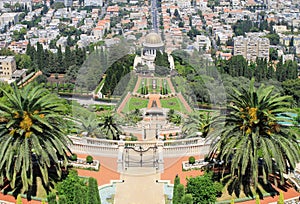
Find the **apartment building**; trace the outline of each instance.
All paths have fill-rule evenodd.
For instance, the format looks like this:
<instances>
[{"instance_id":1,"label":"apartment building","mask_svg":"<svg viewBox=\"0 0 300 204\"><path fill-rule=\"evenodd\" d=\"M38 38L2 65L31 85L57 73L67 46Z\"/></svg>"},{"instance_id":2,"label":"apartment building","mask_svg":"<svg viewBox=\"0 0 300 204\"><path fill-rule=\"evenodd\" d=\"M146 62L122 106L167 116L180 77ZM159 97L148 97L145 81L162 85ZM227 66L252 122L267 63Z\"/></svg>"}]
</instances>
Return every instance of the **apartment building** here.
<instances>
[{"instance_id":1,"label":"apartment building","mask_svg":"<svg viewBox=\"0 0 300 204\"><path fill-rule=\"evenodd\" d=\"M103 0L85 0L84 3L85 6L103 6Z\"/></svg>"},{"instance_id":2,"label":"apartment building","mask_svg":"<svg viewBox=\"0 0 300 204\"><path fill-rule=\"evenodd\" d=\"M33 4L32 0L1 0L0 3L0 9L4 9L4 5L7 3L11 5L16 5L14 4L19 3L22 8L27 8L30 12L32 9L32 4Z\"/></svg>"},{"instance_id":3,"label":"apartment building","mask_svg":"<svg viewBox=\"0 0 300 204\"><path fill-rule=\"evenodd\" d=\"M8 49L9 49L15 52L16 53L21 54L25 54L27 49L27 46L29 42L26 40L22 41L15 41L11 42L9 46L8 45Z\"/></svg>"},{"instance_id":4,"label":"apartment building","mask_svg":"<svg viewBox=\"0 0 300 204\"><path fill-rule=\"evenodd\" d=\"M16 61L14 57L15 56L0 56L0 79L5 80L9 80L11 79L13 74L16 70Z\"/></svg>"},{"instance_id":5,"label":"apartment building","mask_svg":"<svg viewBox=\"0 0 300 204\"><path fill-rule=\"evenodd\" d=\"M269 60L269 52L270 42L268 38L254 37L250 37L236 36L238 37L234 37L234 55L241 55L245 58L250 61L255 61L257 57L258 58L264 58L268 60Z\"/></svg>"},{"instance_id":6,"label":"apartment building","mask_svg":"<svg viewBox=\"0 0 300 204\"><path fill-rule=\"evenodd\" d=\"M55 2L57 2L64 3L65 7L71 7L73 4L73 0L55 0Z\"/></svg>"},{"instance_id":7,"label":"apartment building","mask_svg":"<svg viewBox=\"0 0 300 204\"><path fill-rule=\"evenodd\" d=\"M209 37L202 35L197 35L196 38L196 43L195 41L194 46L198 51L201 50L205 49L205 51L209 51L211 48L211 42L209 38Z\"/></svg>"},{"instance_id":8,"label":"apartment building","mask_svg":"<svg viewBox=\"0 0 300 204\"><path fill-rule=\"evenodd\" d=\"M18 23L19 22L19 18L18 17L19 13L3 13L0 17L0 25L6 25L4 24L8 25L9 23L10 22L14 24Z\"/></svg>"}]
</instances>

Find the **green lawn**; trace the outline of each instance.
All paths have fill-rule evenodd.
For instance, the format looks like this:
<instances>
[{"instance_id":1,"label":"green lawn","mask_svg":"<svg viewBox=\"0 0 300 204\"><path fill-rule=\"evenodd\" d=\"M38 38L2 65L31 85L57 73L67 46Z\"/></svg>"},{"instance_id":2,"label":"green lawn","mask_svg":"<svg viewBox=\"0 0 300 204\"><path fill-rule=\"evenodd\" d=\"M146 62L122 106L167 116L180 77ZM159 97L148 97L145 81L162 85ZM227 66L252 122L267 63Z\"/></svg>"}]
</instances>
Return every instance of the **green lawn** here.
<instances>
[{"instance_id":1,"label":"green lawn","mask_svg":"<svg viewBox=\"0 0 300 204\"><path fill-rule=\"evenodd\" d=\"M141 93L142 87L143 81L144 83L145 88L147 85L147 79L142 79L139 85L137 92L138 93L143 94Z\"/></svg>"},{"instance_id":2,"label":"green lawn","mask_svg":"<svg viewBox=\"0 0 300 204\"><path fill-rule=\"evenodd\" d=\"M170 93L171 93L169 85L166 80L165 80L161 78L144 78L146 79L142 79L141 83L139 85L138 91L136 92L141 93L142 85L143 81L144 82L144 86L147 86L148 88L149 94L159 94L164 81L166 82L166 86L169 94ZM156 80L156 89L153 89L152 82L153 84L153 80Z\"/></svg>"},{"instance_id":3,"label":"green lawn","mask_svg":"<svg viewBox=\"0 0 300 204\"><path fill-rule=\"evenodd\" d=\"M122 111L123 112L125 113L130 112L136 109L146 108L148 104L149 99L145 99L137 97L131 97L127 103L126 104Z\"/></svg>"},{"instance_id":4,"label":"green lawn","mask_svg":"<svg viewBox=\"0 0 300 204\"><path fill-rule=\"evenodd\" d=\"M165 108L173 109L180 112L185 113L187 112L185 108L178 98L177 97L174 97L170 98L160 99L162 107Z\"/></svg>"},{"instance_id":5,"label":"green lawn","mask_svg":"<svg viewBox=\"0 0 300 204\"><path fill-rule=\"evenodd\" d=\"M169 95L170 93L171 95L171 90L169 86L169 82L168 84L167 80L162 80L161 83L161 87L164 82L166 83L166 87Z\"/></svg>"},{"instance_id":6,"label":"green lawn","mask_svg":"<svg viewBox=\"0 0 300 204\"><path fill-rule=\"evenodd\" d=\"M147 82L149 89L149 93L159 93L160 91L160 87L161 83L159 78L154 78L156 79L149 78L148 80L148 84ZM156 80L156 89L153 89L153 80Z\"/></svg>"}]
</instances>

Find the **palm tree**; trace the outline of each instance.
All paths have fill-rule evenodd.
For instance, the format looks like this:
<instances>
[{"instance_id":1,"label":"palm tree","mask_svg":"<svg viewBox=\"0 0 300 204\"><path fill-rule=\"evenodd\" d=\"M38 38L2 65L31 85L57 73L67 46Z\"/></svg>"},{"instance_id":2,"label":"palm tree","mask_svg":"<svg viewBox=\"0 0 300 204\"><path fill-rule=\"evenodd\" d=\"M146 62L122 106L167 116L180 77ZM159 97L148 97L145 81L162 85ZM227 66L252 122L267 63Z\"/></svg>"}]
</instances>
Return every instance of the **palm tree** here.
<instances>
[{"instance_id":1,"label":"palm tree","mask_svg":"<svg viewBox=\"0 0 300 204\"><path fill-rule=\"evenodd\" d=\"M239 188L243 185L245 193L251 194L250 186L257 190L258 180L262 181L267 184L268 175L278 171L283 183L283 173L287 171L288 167L294 169L296 164L300 158L296 132L294 134L289 127L282 126L278 122L276 115L285 112L289 112L290 103L289 101L290 97L272 93L274 87L266 87L262 84L257 90L254 86L254 80L252 80L248 90L242 88L241 92L235 90L231 96L233 100L229 107L230 113L225 117L220 117L214 123L214 132L207 138L212 141L212 145L209 156L211 159L217 157L225 162L225 166L229 167L230 171L229 180L230 186Z\"/></svg>"},{"instance_id":2,"label":"palm tree","mask_svg":"<svg viewBox=\"0 0 300 204\"><path fill-rule=\"evenodd\" d=\"M169 119L169 121L175 124L175 125L179 125L181 123L181 119L182 119L181 115L177 114L175 114L171 115L171 117Z\"/></svg>"},{"instance_id":3,"label":"palm tree","mask_svg":"<svg viewBox=\"0 0 300 204\"><path fill-rule=\"evenodd\" d=\"M115 120L112 114L109 114L104 116L102 123L100 123L100 126L103 131L103 132L108 138L112 138L114 140L119 140L120 132L118 125L115 122Z\"/></svg>"},{"instance_id":4,"label":"palm tree","mask_svg":"<svg viewBox=\"0 0 300 204\"><path fill-rule=\"evenodd\" d=\"M14 85L13 92L9 93L2 89L5 99L4 103L0 103L0 113L1 117L0 126L0 186L8 183L10 188L12 188L15 192L19 190L29 194L34 193L33 187L37 176L41 177L45 189L49 191L49 184L53 174L53 170L56 178L60 177L62 172L62 168L67 166L67 154L71 152L67 145L71 142L64 133L64 122L62 118L62 113L66 110L63 101L56 96L51 94L40 86L29 85L22 89L19 89Z\"/></svg>"},{"instance_id":5,"label":"palm tree","mask_svg":"<svg viewBox=\"0 0 300 204\"><path fill-rule=\"evenodd\" d=\"M210 125L212 121L212 118L209 112L205 113L201 113L195 112L197 113L191 113L188 118L184 121L183 128L182 127L184 134L185 132L186 137L193 137L197 136L196 132L201 132L203 137L205 138L208 134L210 130Z\"/></svg>"},{"instance_id":6,"label":"palm tree","mask_svg":"<svg viewBox=\"0 0 300 204\"><path fill-rule=\"evenodd\" d=\"M91 137L96 137L100 138L102 134L101 135L100 126L100 122L96 115L97 114L91 113L90 114L88 117L80 116L79 116L77 120L76 119L78 125L77 127L80 133L85 134L87 134L84 136Z\"/></svg>"}]
</instances>

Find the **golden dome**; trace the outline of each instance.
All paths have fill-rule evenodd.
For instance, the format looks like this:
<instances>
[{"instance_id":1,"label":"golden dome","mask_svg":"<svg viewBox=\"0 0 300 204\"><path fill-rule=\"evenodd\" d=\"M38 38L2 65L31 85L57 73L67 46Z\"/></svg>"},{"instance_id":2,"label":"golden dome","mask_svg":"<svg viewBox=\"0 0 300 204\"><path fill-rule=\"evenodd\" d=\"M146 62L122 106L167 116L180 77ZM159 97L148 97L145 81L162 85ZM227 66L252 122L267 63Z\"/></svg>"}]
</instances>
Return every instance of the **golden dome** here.
<instances>
[{"instance_id":1,"label":"golden dome","mask_svg":"<svg viewBox=\"0 0 300 204\"><path fill-rule=\"evenodd\" d=\"M159 34L152 32L154 33L149 33L145 38L145 43L148 44L153 45L158 44L162 44L162 42L161 38Z\"/></svg>"}]
</instances>

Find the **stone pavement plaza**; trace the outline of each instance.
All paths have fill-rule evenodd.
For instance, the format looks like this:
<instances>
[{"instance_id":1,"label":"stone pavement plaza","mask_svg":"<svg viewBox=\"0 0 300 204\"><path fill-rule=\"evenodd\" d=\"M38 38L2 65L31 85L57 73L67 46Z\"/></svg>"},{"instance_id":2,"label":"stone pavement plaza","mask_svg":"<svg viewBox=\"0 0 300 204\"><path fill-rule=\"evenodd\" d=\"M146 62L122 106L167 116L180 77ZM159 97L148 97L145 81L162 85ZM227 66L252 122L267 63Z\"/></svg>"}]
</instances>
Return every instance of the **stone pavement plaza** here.
<instances>
[{"instance_id":1,"label":"stone pavement plaza","mask_svg":"<svg viewBox=\"0 0 300 204\"><path fill-rule=\"evenodd\" d=\"M130 168L123 173L121 175L120 179L124 181L123 183L117 183L116 188L116 194L114 198L114 204L155 204L163 204L165 203L163 183L157 183L156 181L160 179L160 173L156 173L156 169L151 167L136 167L134 168Z\"/></svg>"}]
</instances>

